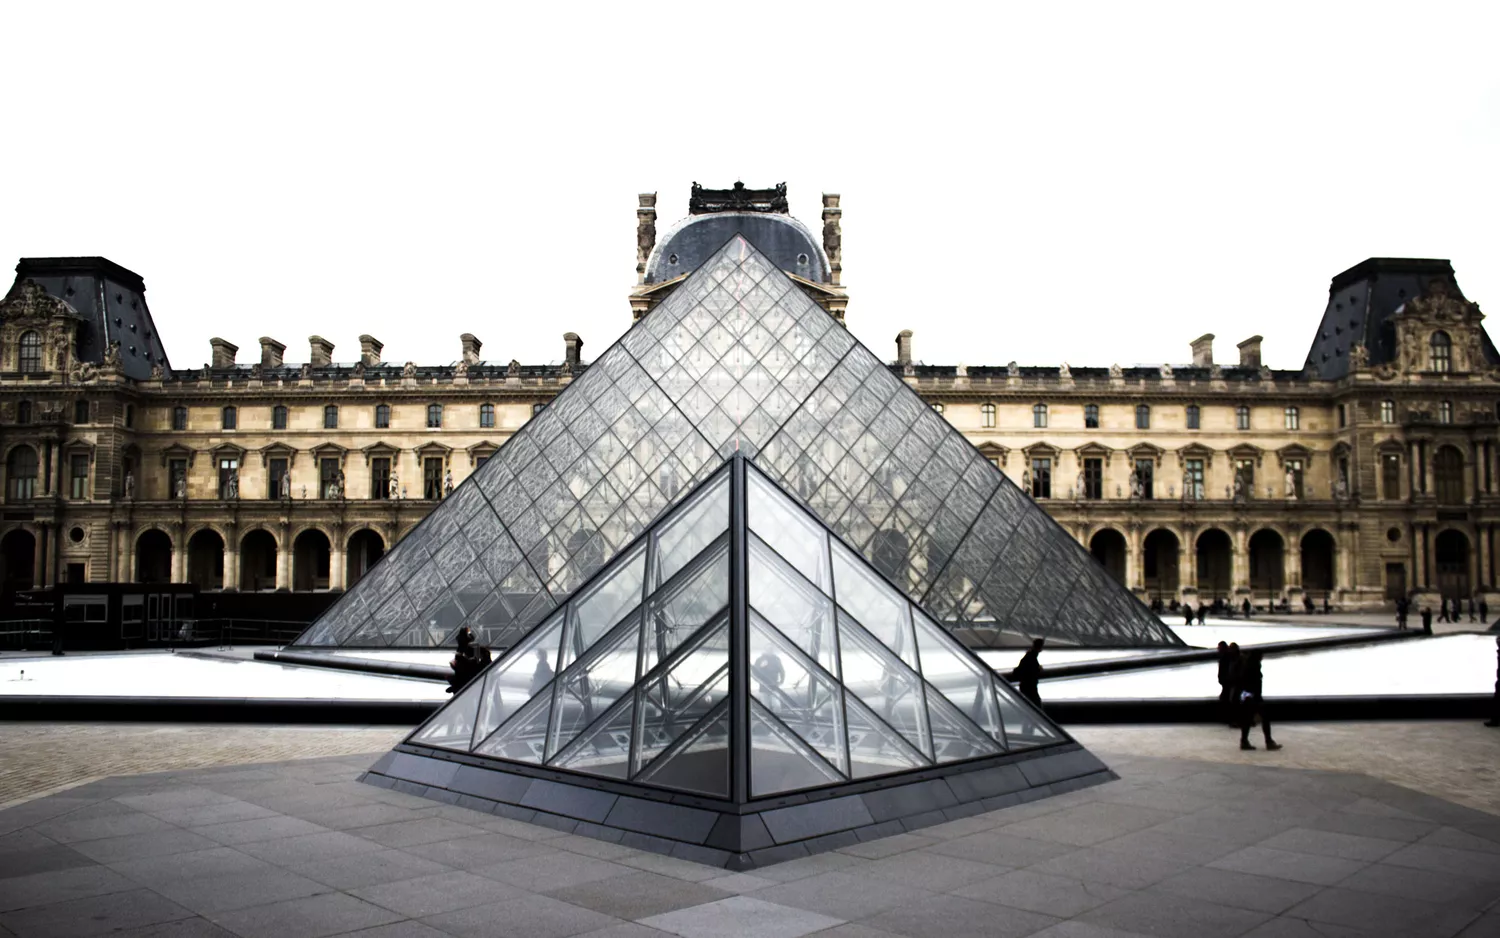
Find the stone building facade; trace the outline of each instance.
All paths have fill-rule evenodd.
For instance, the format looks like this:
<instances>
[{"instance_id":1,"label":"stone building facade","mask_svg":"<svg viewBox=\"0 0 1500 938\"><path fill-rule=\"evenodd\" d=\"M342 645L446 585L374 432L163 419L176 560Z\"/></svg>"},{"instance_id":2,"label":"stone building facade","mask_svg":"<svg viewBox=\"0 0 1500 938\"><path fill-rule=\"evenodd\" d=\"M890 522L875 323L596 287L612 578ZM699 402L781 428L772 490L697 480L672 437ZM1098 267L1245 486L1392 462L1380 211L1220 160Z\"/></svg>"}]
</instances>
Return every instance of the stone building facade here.
<instances>
[{"instance_id":1,"label":"stone building facade","mask_svg":"<svg viewBox=\"0 0 1500 938\"><path fill-rule=\"evenodd\" d=\"M1337 275L1304 369L1284 372L1262 366L1259 335L1241 342L1234 363L1216 363L1211 334L1192 341L1190 363L1121 367L927 365L915 358L912 332L897 336L893 369L1144 600L1314 601L1373 608L1408 592L1464 595L1495 590L1500 486L1500 358L1446 261L1376 258ZM357 360L336 360L333 343L312 335L305 363L287 363L284 344L266 336L250 362L227 340L212 337L210 362L201 369L172 368L152 322L141 277L102 258L23 259L0 311L0 560L10 588L62 582L172 581L225 590L339 590L350 584L586 366L579 336L566 333L559 365L489 362L476 336L461 335L454 365L385 363L380 340L362 335ZM647 312L736 231L745 234L836 319L843 320L849 297L842 283L840 196L825 195L820 234L787 215L784 186L769 190L695 188L690 212L723 217L656 235L654 193L640 196L636 285L627 297L635 319Z\"/></svg>"}]
</instances>

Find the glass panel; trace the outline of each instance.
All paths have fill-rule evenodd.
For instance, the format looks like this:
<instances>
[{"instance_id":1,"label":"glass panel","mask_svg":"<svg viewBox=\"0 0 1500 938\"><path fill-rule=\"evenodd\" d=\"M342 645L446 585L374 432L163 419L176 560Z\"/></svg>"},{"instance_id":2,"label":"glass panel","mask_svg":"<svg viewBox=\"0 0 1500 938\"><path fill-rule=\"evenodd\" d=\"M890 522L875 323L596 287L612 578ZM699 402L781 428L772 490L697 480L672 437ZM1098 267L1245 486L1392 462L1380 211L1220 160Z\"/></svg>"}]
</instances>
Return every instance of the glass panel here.
<instances>
[{"instance_id":1,"label":"glass panel","mask_svg":"<svg viewBox=\"0 0 1500 938\"><path fill-rule=\"evenodd\" d=\"M621 616L640 604L644 579L645 550L639 545L630 555L622 559L585 592L573 600L569 606L567 633L564 643L560 669L565 669L619 622Z\"/></svg>"},{"instance_id":2,"label":"glass panel","mask_svg":"<svg viewBox=\"0 0 1500 938\"><path fill-rule=\"evenodd\" d=\"M929 685L936 688L961 712L1003 746L1005 742L994 697L990 670L918 610L914 610L914 616L922 676Z\"/></svg>"},{"instance_id":3,"label":"glass panel","mask_svg":"<svg viewBox=\"0 0 1500 938\"><path fill-rule=\"evenodd\" d=\"M679 510L655 536L654 572L652 578L652 589L658 588L715 540L728 527L728 476L726 472L694 498L692 503Z\"/></svg>"},{"instance_id":4,"label":"glass panel","mask_svg":"<svg viewBox=\"0 0 1500 938\"><path fill-rule=\"evenodd\" d=\"M467 752L470 745L482 694L484 681L474 679L461 693L409 738L409 742Z\"/></svg>"},{"instance_id":5,"label":"glass panel","mask_svg":"<svg viewBox=\"0 0 1500 938\"><path fill-rule=\"evenodd\" d=\"M649 767L636 781L723 798L729 797L729 712L727 704L723 704L695 730L687 735L676 749Z\"/></svg>"},{"instance_id":6,"label":"glass panel","mask_svg":"<svg viewBox=\"0 0 1500 938\"><path fill-rule=\"evenodd\" d=\"M831 589L826 533L802 509L753 471L747 473L747 518L750 528L800 572L826 593Z\"/></svg>"},{"instance_id":7,"label":"glass panel","mask_svg":"<svg viewBox=\"0 0 1500 938\"><path fill-rule=\"evenodd\" d=\"M522 706L548 686L554 677L564 616L559 614L530 634L523 642L508 653L487 672L483 701L480 708L475 740L480 741L517 712Z\"/></svg>"},{"instance_id":8,"label":"glass panel","mask_svg":"<svg viewBox=\"0 0 1500 938\"><path fill-rule=\"evenodd\" d=\"M752 692L755 699L831 764L842 772L847 773L841 694L836 681L802 655L792 644L753 610L750 615L750 644Z\"/></svg>"},{"instance_id":9,"label":"glass panel","mask_svg":"<svg viewBox=\"0 0 1500 938\"><path fill-rule=\"evenodd\" d=\"M634 682L640 632L638 619L631 617L584 655L556 681L551 730L547 750L548 756L556 754L584 728L629 691Z\"/></svg>"},{"instance_id":10,"label":"glass panel","mask_svg":"<svg viewBox=\"0 0 1500 938\"><path fill-rule=\"evenodd\" d=\"M928 766L929 762L898 733L887 725L850 694L845 694L846 713L851 779L859 779Z\"/></svg>"},{"instance_id":11,"label":"glass panel","mask_svg":"<svg viewBox=\"0 0 1500 938\"><path fill-rule=\"evenodd\" d=\"M521 762L539 764L543 762L552 697L550 686L531 700L510 720L475 749L474 753Z\"/></svg>"},{"instance_id":12,"label":"glass panel","mask_svg":"<svg viewBox=\"0 0 1500 938\"><path fill-rule=\"evenodd\" d=\"M811 750L794 734L752 700L750 706L750 785L752 797L762 797L812 787L836 783L843 780L839 773Z\"/></svg>"},{"instance_id":13,"label":"glass panel","mask_svg":"<svg viewBox=\"0 0 1500 938\"><path fill-rule=\"evenodd\" d=\"M966 718L937 691L929 686L925 689L934 746L934 761L939 764L999 753L1001 749L992 738L986 735Z\"/></svg>"},{"instance_id":14,"label":"glass panel","mask_svg":"<svg viewBox=\"0 0 1500 938\"><path fill-rule=\"evenodd\" d=\"M931 759L932 748L927 725L927 716L921 681L878 641L841 611L837 618L843 683L846 691L856 696L889 725L895 728L919 751Z\"/></svg>"},{"instance_id":15,"label":"glass panel","mask_svg":"<svg viewBox=\"0 0 1500 938\"><path fill-rule=\"evenodd\" d=\"M727 543L722 543L711 554L702 558L677 582L651 597L648 606L639 673L647 673L672 654L675 649L724 608L728 600L729 572Z\"/></svg>"},{"instance_id":16,"label":"glass panel","mask_svg":"<svg viewBox=\"0 0 1500 938\"><path fill-rule=\"evenodd\" d=\"M833 542L833 564L836 600L843 608L909 666L915 668L917 663L908 602L869 570L863 560L850 553L841 543Z\"/></svg>"},{"instance_id":17,"label":"glass panel","mask_svg":"<svg viewBox=\"0 0 1500 938\"><path fill-rule=\"evenodd\" d=\"M641 704L637 729L636 771L647 765L728 694L729 635L727 622L704 630L702 639L668 668L645 679L640 688Z\"/></svg>"},{"instance_id":18,"label":"glass panel","mask_svg":"<svg viewBox=\"0 0 1500 938\"><path fill-rule=\"evenodd\" d=\"M632 697L621 701L549 764L557 767L585 773L619 779L627 778L629 766L629 757L634 710Z\"/></svg>"},{"instance_id":19,"label":"glass panel","mask_svg":"<svg viewBox=\"0 0 1500 938\"><path fill-rule=\"evenodd\" d=\"M820 666L831 674L838 675L834 629L834 609L832 601L816 589L752 534L749 540L749 576L748 593L750 603L778 629L795 643Z\"/></svg>"},{"instance_id":20,"label":"glass panel","mask_svg":"<svg viewBox=\"0 0 1500 938\"><path fill-rule=\"evenodd\" d=\"M1018 695L1001 679L995 678L994 685L1005 730L1008 749L1012 751L1061 741L1063 737L1046 719L1037 714L1029 704L1019 699Z\"/></svg>"}]
</instances>

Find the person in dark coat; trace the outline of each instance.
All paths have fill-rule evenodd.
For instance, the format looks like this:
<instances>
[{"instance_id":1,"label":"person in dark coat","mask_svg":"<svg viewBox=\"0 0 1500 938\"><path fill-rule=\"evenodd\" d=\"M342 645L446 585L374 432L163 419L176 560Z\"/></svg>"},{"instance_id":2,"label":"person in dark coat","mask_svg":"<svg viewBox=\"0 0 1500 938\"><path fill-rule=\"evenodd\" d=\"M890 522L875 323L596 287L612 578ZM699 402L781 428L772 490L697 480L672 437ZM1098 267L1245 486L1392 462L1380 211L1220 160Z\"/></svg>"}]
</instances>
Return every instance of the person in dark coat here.
<instances>
[{"instance_id":1,"label":"person in dark coat","mask_svg":"<svg viewBox=\"0 0 1500 938\"><path fill-rule=\"evenodd\" d=\"M1221 717L1231 726L1237 725L1235 717L1233 698L1234 692L1235 671L1238 665L1238 645L1231 647L1227 642L1219 641L1217 648L1218 661L1217 677L1221 690L1219 697Z\"/></svg>"},{"instance_id":2,"label":"person in dark coat","mask_svg":"<svg viewBox=\"0 0 1500 938\"><path fill-rule=\"evenodd\" d=\"M1404 596L1396 601L1396 612L1398 628L1404 631L1408 626L1408 618L1410 606L1409 602Z\"/></svg>"},{"instance_id":3,"label":"person in dark coat","mask_svg":"<svg viewBox=\"0 0 1500 938\"><path fill-rule=\"evenodd\" d=\"M1242 602L1242 610L1245 617L1247 619L1251 618L1252 610L1252 605L1249 599L1245 598Z\"/></svg>"},{"instance_id":4,"label":"person in dark coat","mask_svg":"<svg viewBox=\"0 0 1500 938\"><path fill-rule=\"evenodd\" d=\"M1497 653L1497 667L1495 689L1492 705L1492 712L1491 717L1484 725L1488 727L1500 727L1500 636L1496 638Z\"/></svg>"},{"instance_id":5,"label":"person in dark coat","mask_svg":"<svg viewBox=\"0 0 1500 938\"><path fill-rule=\"evenodd\" d=\"M1266 750L1271 751L1282 749L1281 745L1274 741L1270 722L1265 712L1263 697L1262 657L1260 652L1250 651L1242 657L1236 680L1237 694L1240 713L1240 727L1241 731L1240 746L1241 750L1254 750L1254 746L1249 740L1249 734L1257 719L1261 724Z\"/></svg>"},{"instance_id":6,"label":"person in dark coat","mask_svg":"<svg viewBox=\"0 0 1500 938\"><path fill-rule=\"evenodd\" d=\"M1207 606L1204 604L1200 604L1197 610L1197 623L1201 626L1205 624L1206 615L1207 613Z\"/></svg>"},{"instance_id":7,"label":"person in dark coat","mask_svg":"<svg viewBox=\"0 0 1500 938\"><path fill-rule=\"evenodd\" d=\"M1424 632L1429 635L1432 634L1432 619L1433 615L1430 607L1424 607L1421 614Z\"/></svg>"},{"instance_id":8,"label":"person in dark coat","mask_svg":"<svg viewBox=\"0 0 1500 938\"><path fill-rule=\"evenodd\" d=\"M1470 622L1476 622L1476 615L1475 602L1472 594L1468 601L1468 617Z\"/></svg>"},{"instance_id":9,"label":"person in dark coat","mask_svg":"<svg viewBox=\"0 0 1500 938\"><path fill-rule=\"evenodd\" d=\"M1449 599L1445 596L1440 599L1440 610L1438 620L1441 623L1446 623L1450 621L1449 616Z\"/></svg>"},{"instance_id":10,"label":"person in dark coat","mask_svg":"<svg viewBox=\"0 0 1500 938\"><path fill-rule=\"evenodd\" d=\"M1184 603L1182 607L1183 614L1185 618L1185 625L1190 627L1193 623L1194 613L1193 606L1189 603Z\"/></svg>"},{"instance_id":11,"label":"person in dark coat","mask_svg":"<svg viewBox=\"0 0 1500 938\"><path fill-rule=\"evenodd\" d=\"M482 669L482 665L473 645L474 636L471 630L464 626L459 632L456 637L458 647L454 657L449 663L453 673L448 686L448 693L453 694L463 689Z\"/></svg>"},{"instance_id":12,"label":"person in dark coat","mask_svg":"<svg viewBox=\"0 0 1500 938\"><path fill-rule=\"evenodd\" d=\"M1486 624L1488 617L1488 610L1487 603L1482 594L1478 601L1479 620L1480 624Z\"/></svg>"},{"instance_id":13,"label":"person in dark coat","mask_svg":"<svg viewBox=\"0 0 1500 938\"><path fill-rule=\"evenodd\" d=\"M1036 638L1029 649L1012 672L1011 677L1017 684L1021 694L1039 707L1042 705L1039 692L1039 681L1043 674L1043 669L1039 662L1039 655L1045 644L1045 638Z\"/></svg>"}]
</instances>

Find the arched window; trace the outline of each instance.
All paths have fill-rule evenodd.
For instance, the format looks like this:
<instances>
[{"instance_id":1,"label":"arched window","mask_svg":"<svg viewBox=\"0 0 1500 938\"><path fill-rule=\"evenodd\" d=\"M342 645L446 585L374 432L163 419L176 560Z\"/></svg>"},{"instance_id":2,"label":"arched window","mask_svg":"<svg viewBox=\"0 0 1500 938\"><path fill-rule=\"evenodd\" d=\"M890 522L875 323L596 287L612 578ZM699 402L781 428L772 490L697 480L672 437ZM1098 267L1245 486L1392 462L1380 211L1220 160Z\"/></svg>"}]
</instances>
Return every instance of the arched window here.
<instances>
[{"instance_id":1,"label":"arched window","mask_svg":"<svg viewBox=\"0 0 1500 938\"><path fill-rule=\"evenodd\" d=\"M326 405L324 408L324 429L334 429L338 427L338 409L337 405Z\"/></svg>"},{"instance_id":2,"label":"arched window","mask_svg":"<svg viewBox=\"0 0 1500 938\"><path fill-rule=\"evenodd\" d=\"M1136 407L1136 429L1150 429L1150 424L1151 410L1149 405L1141 404Z\"/></svg>"},{"instance_id":3,"label":"arched window","mask_svg":"<svg viewBox=\"0 0 1500 938\"><path fill-rule=\"evenodd\" d=\"M1201 412L1199 406L1195 404L1187 405L1186 412L1186 428L1194 430L1200 429Z\"/></svg>"},{"instance_id":4,"label":"arched window","mask_svg":"<svg viewBox=\"0 0 1500 938\"><path fill-rule=\"evenodd\" d=\"M287 428L288 420L288 410L286 406L282 405L275 405L272 411L272 428L276 430L283 430Z\"/></svg>"},{"instance_id":5,"label":"arched window","mask_svg":"<svg viewBox=\"0 0 1500 938\"><path fill-rule=\"evenodd\" d=\"M1394 400L1383 400L1380 405L1380 419L1383 424L1394 424L1396 421L1396 412Z\"/></svg>"},{"instance_id":6,"label":"arched window","mask_svg":"<svg viewBox=\"0 0 1500 938\"><path fill-rule=\"evenodd\" d=\"M385 404L378 404L375 409L375 427L383 429L390 426L391 409L389 405Z\"/></svg>"},{"instance_id":7,"label":"arched window","mask_svg":"<svg viewBox=\"0 0 1500 938\"><path fill-rule=\"evenodd\" d=\"M1449 424L1453 423L1453 403L1450 401L1442 401L1439 405L1439 422L1443 424Z\"/></svg>"},{"instance_id":8,"label":"arched window","mask_svg":"<svg viewBox=\"0 0 1500 938\"><path fill-rule=\"evenodd\" d=\"M1300 427L1300 412L1298 407L1294 406L1287 406L1284 410L1284 428L1288 430L1298 430Z\"/></svg>"},{"instance_id":9,"label":"arched window","mask_svg":"<svg viewBox=\"0 0 1500 938\"><path fill-rule=\"evenodd\" d=\"M21 335L19 341L18 370L23 373L38 373L42 371L42 340L40 334L35 331L28 330Z\"/></svg>"},{"instance_id":10,"label":"arched window","mask_svg":"<svg viewBox=\"0 0 1500 938\"><path fill-rule=\"evenodd\" d=\"M17 403L16 420L18 425L29 425L32 421L32 402L23 400Z\"/></svg>"},{"instance_id":11,"label":"arched window","mask_svg":"<svg viewBox=\"0 0 1500 938\"><path fill-rule=\"evenodd\" d=\"M171 428L175 431L186 431L188 423L188 410L186 406L179 405L174 407L172 413Z\"/></svg>"},{"instance_id":12,"label":"arched window","mask_svg":"<svg viewBox=\"0 0 1500 938\"><path fill-rule=\"evenodd\" d=\"M433 403L428 405L427 410L427 428L440 428L442 424L442 404Z\"/></svg>"},{"instance_id":13,"label":"arched window","mask_svg":"<svg viewBox=\"0 0 1500 938\"><path fill-rule=\"evenodd\" d=\"M1048 425L1048 409L1046 404L1042 403L1036 403L1033 408L1033 420L1035 428L1046 428Z\"/></svg>"},{"instance_id":14,"label":"arched window","mask_svg":"<svg viewBox=\"0 0 1500 938\"><path fill-rule=\"evenodd\" d=\"M227 430L233 430L237 429L237 408L233 406L227 406L222 409L222 429Z\"/></svg>"},{"instance_id":15,"label":"arched window","mask_svg":"<svg viewBox=\"0 0 1500 938\"><path fill-rule=\"evenodd\" d=\"M26 500L35 497L38 468L37 452L29 446L21 445L11 450L7 460L8 497L12 500Z\"/></svg>"},{"instance_id":16,"label":"arched window","mask_svg":"<svg viewBox=\"0 0 1500 938\"><path fill-rule=\"evenodd\" d=\"M1436 372L1448 372L1452 370L1451 348L1452 344L1450 336L1445 331L1437 331L1432 334L1430 341L1430 370Z\"/></svg>"},{"instance_id":17,"label":"arched window","mask_svg":"<svg viewBox=\"0 0 1500 938\"><path fill-rule=\"evenodd\" d=\"M1099 408L1097 404L1087 404L1084 408L1084 414L1085 428L1097 429L1099 426Z\"/></svg>"},{"instance_id":18,"label":"arched window","mask_svg":"<svg viewBox=\"0 0 1500 938\"><path fill-rule=\"evenodd\" d=\"M1433 456L1433 469L1436 495L1439 503L1447 505L1459 505L1464 503L1464 460L1461 452L1453 446L1441 446Z\"/></svg>"},{"instance_id":19,"label":"arched window","mask_svg":"<svg viewBox=\"0 0 1500 938\"><path fill-rule=\"evenodd\" d=\"M493 403L482 403L479 409L480 427L484 429L489 429L495 427L495 409Z\"/></svg>"},{"instance_id":20,"label":"arched window","mask_svg":"<svg viewBox=\"0 0 1500 938\"><path fill-rule=\"evenodd\" d=\"M1251 412L1249 406L1244 404L1236 406L1236 427L1240 430L1249 430L1251 427Z\"/></svg>"}]
</instances>

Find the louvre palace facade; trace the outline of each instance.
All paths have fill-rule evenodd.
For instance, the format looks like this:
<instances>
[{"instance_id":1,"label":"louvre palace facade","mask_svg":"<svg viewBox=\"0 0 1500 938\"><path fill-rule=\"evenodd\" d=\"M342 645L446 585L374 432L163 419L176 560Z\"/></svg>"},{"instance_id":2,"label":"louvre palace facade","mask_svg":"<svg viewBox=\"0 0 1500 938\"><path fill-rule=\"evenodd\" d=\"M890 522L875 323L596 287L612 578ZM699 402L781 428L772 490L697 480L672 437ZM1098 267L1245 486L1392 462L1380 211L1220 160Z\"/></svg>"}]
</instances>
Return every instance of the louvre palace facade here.
<instances>
[{"instance_id":1,"label":"louvre palace facade","mask_svg":"<svg viewBox=\"0 0 1500 938\"><path fill-rule=\"evenodd\" d=\"M910 331L900 333L887 366L1143 601L1314 601L1370 609L1410 592L1464 596L1496 590L1496 510L1500 505L1500 357L1446 260L1371 258L1334 277L1303 368L1287 372L1262 366L1260 335L1241 340L1232 361L1216 361L1212 334L1190 341L1190 360L1150 366L938 365L921 363ZM344 590L590 365L579 335L562 336L559 364L488 360L476 335L458 335L452 365L385 362L379 339L361 335L357 358L316 335L292 362L283 343L265 336L251 355L216 336L206 367L173 368L152 320L141 276L102 258L24 258L0 308L0 562L8 589L63 582L188 581L205 590ZM695 186L689 216L657 235L654 193L638 200L637 282L627 298L635 321L652 311L734 235L741 234L833 319L843 322L849 297L841 278L841 198L824 194L820 234L788 214L784 188L705 190Z\"/></svg>"}]
</instances>

